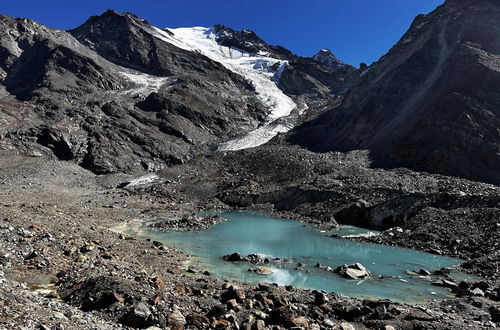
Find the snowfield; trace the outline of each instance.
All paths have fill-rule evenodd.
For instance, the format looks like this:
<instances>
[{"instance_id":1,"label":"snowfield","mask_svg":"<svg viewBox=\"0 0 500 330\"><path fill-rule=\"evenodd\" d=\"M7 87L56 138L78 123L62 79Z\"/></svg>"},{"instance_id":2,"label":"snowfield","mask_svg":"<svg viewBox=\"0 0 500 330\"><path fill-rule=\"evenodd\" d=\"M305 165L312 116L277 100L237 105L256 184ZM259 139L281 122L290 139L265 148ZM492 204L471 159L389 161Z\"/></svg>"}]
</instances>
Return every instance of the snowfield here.
<instances>
[{"instance_id":1,"label":"snowfield","mask_svg":"<svg viewBox=\"0 0 500 330\"><path fill-rule=\"evenodd\" d=\"M297 106L293 100L282 92L276 84L287 65L287 61L283 61L269 57L263 54L253 54L236 49L219 45L216 41L216 35L214 28L198 27L161 30L155 27L154 33L159 39L186 50L198 52L223 65L228 69L244 77L252 83L262 103L269 108L268 117L260 127L240 138L219 145L219 150L237 150L259 146L267 142L279 133L288 131L291 127L273 123L278 119L289 116Z\"/></svg>"}]
</instances>

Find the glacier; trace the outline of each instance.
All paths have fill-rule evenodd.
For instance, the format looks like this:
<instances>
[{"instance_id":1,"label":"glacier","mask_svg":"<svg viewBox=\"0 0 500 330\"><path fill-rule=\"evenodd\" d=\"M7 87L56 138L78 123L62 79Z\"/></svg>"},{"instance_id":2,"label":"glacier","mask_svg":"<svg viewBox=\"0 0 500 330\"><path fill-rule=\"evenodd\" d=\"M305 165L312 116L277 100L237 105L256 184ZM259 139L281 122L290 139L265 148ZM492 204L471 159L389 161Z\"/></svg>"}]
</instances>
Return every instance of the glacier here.
<instances>
[{"instance_id":1,"label":"glacier","mask_svg":"<svg viewBox=\"0 0 500 330\"><path fill-rule=\"evenodd\" d=\"M225 67L233 72L243 76L252 83L260 100L269 110L267 117L259 127L238 138L220 144L219 150L226 151L234 151L258 146L267 142L279 133L287 132L293 126L280 124L279 120L288 117L297 107L296 103L278 88L277 83L289 62L269 57L265 53L253 54L237 49L219 45L216 40L217 35L214 28L200 27L187 28L165 29L154 28L154 35L162 40L182 49L201 53L212 60L220 63Z\"/></svg>"}]
</instances>

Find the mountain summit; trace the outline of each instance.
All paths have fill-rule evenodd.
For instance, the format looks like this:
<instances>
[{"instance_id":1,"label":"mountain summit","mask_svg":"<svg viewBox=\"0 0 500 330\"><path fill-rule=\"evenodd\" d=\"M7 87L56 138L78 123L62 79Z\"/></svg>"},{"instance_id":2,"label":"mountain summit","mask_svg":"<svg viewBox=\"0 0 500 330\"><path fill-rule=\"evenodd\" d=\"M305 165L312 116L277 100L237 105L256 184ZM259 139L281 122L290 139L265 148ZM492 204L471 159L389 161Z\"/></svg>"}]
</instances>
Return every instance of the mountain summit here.
<instances>
[{"instance_id":1,"label":"mountain summit","mask_svg":"<svg viewBox=\"0 0 500 330\"><path fill-rule=\"evenodd\" d=\"M316 54L312 57L313 59L319 63L324 65L330 69L330 70L334 71L339 68L344 68L346 65L341 61L328 49L322 49Z\"/></svg>"}]
</instances>

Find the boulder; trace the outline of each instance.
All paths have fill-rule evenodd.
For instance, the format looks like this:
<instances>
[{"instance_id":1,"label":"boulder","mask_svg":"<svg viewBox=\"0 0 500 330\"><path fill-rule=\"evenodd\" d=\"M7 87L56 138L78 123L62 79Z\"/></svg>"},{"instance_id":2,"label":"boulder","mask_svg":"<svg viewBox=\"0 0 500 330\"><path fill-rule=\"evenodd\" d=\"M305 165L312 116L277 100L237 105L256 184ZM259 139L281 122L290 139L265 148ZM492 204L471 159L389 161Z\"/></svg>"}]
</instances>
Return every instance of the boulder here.
<instances>
[{"instance_id":1,"label":"boulder","mask_svg":"<svg viewBox=\"0 0 500 330\"><path fill-rule=\"evenodd\" d=\"M187 322L186 319L179 310L175 309L172 313L169 314L168 319L168 326L172 329L183 329Z\"/></svg>"},{"instance_id":2,"label":"boulder","mask_svg":"<svg viewBox=\"0 0 500 330\"><path fill-rule=\"evenodd\" d=\"M243 259L240 254L241 253L236 252L235 253L228 255L223 256L223 259L226 261L236 262L237 261L242 261Z\"/></svg>"},{"instance_id":3,"label":"boulder","mask_svg":"<svg viewBox=\"0 0 500 330\"><path fill-rule=\"evenodd\" d=\"M320 306L324 304L329 302L329 300L325 293L318 291L314 291L314 303L316 306Z\"/></svg>"},{"instance_id":4,"label":"boulder","mask_svg":"<svg viewBox=\"0 0 500 330\"><path fill-rule=\"evenodd\" d=\"M344 322L342 324L341 322L340 328L343 330L356 330L356 328L352 325L350 323Z\"/></svg>"},{"instance_id":5,"label":"boulder","mask_svg":"<svg viewBox=\"0 0 500 330\"><path fill-rule=\"evenodd\" d=\"M273 270L267 267L261 266L259 266L255 268L251 268L247 271L254 272L255 274L262 275L269 275L273 273Z\"/></svg>"},{"instance_id":6,"label":"boulder","mask_svg":"<svg viewBox=\"0 0 500 330\"><path fill-rule=\"evenodd\" d=\"M371 276L371 274L364 266L359 263L354 263L356 264L348 265L342 265L338 267L333 271L346 278L353 279L361 279L366 278Z\"/></svg>"},{"instance_id":7,"label":"boulder","mask_svg":"<svg viewBox=\"0 0 500 330\"><path fill-rule=\"evenodd\" d=\"M485 295L484 291L479 288L476 288L471 291L474 296L480 296L484 297Z\"/></svg>"},{"instance_id":8,"label":"boulder","mask_svg":"<svg viewBox=\"0 0 500 330\"><path fill-rule=\"evenodd\" d=\"M151 325L152 321L152 314L148 306L144 302L139 302L119 321L126 326L136 328L145 328Z\"/></svg>"},{"instance_id":9,"label":"boulder","mask_svg":"<svg viewBox=\"0 0 500 330\"><path fill-rule=\"evenodd\" d=\"M431 275L431 274L432 273L427 270L422 268L419 270L419 274L424 276L428 276Z\"/></svg>"},{"instance_id":10,"label":"boulder","mask_svg":"<svg viewBox=\"0 0 500 330\"><path fill-rule=\"evenodd\" d=\"M188 324L195 327L200 328L206 327L210 322L210 321L206 316L192 313L193 314L189 314L186 318L187 324Z\"/></svg>"},{"instance_id":11,"label":"boulder","mask_svg":"<svg viewBox=\"0 0 500 330\"><path fill-rule=\"evenodd\" d=\"M438 281L432 282L432 285L438 286L445 287L453 289L458 287L458 284L450 280L443 279Z\"/></svg>"},{"instance_id":12,"label":"boulder","mask_svg":"<svg viewBox=\"0 0 500 330\"><path fill-rule=\"evenodd\" d=\"M223 303L227 303L229 301L233 299L240 303L244 301L245 299L245 294L244 290L239 288L235 286L230 286L226 291L221 294L221 300Z\"/></svg>"}]
</instances>

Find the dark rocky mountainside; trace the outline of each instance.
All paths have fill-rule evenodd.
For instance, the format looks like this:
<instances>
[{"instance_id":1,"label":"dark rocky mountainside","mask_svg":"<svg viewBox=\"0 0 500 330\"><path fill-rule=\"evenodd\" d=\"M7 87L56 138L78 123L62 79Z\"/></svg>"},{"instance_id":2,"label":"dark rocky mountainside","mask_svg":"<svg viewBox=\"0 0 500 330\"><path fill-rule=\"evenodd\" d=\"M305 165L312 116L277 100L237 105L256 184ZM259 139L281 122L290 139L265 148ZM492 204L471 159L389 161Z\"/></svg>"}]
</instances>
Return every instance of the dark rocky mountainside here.
<instances>
[{"instance_id":1,"label":"dark rocky mountainside","mask_svg":"<svg viewBox=\"0 0 500 330\"><path fill-rule=\"evenodd\" d=\"M415 20L408 31L392 49L376 63L364 69L354 87L348 92L341 105L329 111L317 119L298 128L289 139L293 142L315 151L346 151L360 149L369 149L376 166L387 167L406 167L410 169L465 177L471 179L500 184L500 92L498 88L500 81L500 2L490 0L450 0L428 15L420 15Z\"/></svg>"},{"instance_id":2,"label":"dark rocky mountainside","mask_svg":"<svg viewBox=\"0 0 500 330\"><path fill-rule=\"evenodd\" d=\"M3 33L0 37L0 119L3 124L0 128L0 147L4 149L16 149L32 155L54 155L59 159L72 160L97 173L125 171L140 167L152 170L183 162L192 156L210 148L220 140L243 133L257 126L266 118L269 109L259 98L251 81L198 52L182 49L165 40L160 30L132 14L122 14L109 10L101 15L92 17L80 27L70 31L54 30L27 19L16 19L5 16L0 17ZM326 99L341 87L324 87L330 83L330 72L324 67L314 63L313 71L322 73L311 79ZM298 89L292 96L298 97L307 92ZM271 47L262 42L263 49ZM287 78L281 78L285 85Z\"/></svg>"},{"instance_id":3,"label":"dark rocky mountainside","mask_svg":"<svg viewBox=\"0 0 500 330\"><path fill-rule=\"evenodd\" d=\"M141 165L148 168L182 162L190 156L192 149L215 140L230 132L244 130L246 125L255 126L265 115L266 109L257 98L253 86L242 77L226 69L222 65L200 55L180 49L154 37L154 30L150 25L134 16L109 11L101 16L92 18L79 29L72 31L79 40L66 31L52 30L32 21L2 16L0 20L2 26L0 66L2 71L1 119L8 124L1 127L0 137L4 148L16 148L36 154L55 154L59 159L73 160L98 173L126 170ZM145 73L130 71L129 67Z\"/></svg>"}]
</instances>

